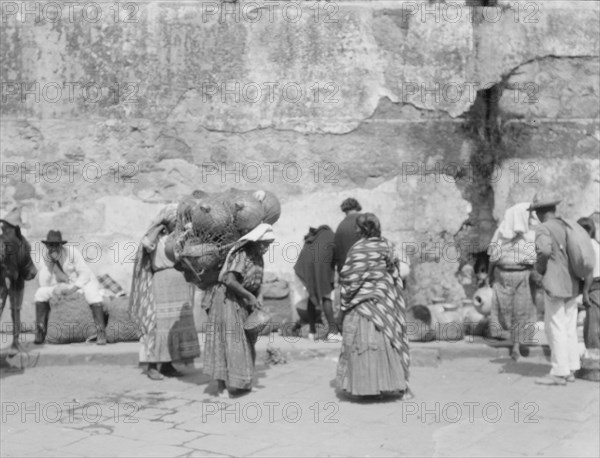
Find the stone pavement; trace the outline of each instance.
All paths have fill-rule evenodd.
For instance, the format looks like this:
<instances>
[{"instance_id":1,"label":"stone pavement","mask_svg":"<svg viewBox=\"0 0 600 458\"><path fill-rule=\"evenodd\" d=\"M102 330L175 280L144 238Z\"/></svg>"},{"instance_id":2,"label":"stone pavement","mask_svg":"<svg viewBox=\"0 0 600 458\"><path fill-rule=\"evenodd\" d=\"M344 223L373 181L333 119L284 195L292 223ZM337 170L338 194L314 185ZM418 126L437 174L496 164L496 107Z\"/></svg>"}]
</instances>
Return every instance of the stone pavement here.
<instances>
[{"instance_id":1,"label":"stone pavement","mask_svg":"<svg viewBox=\"0 0 600 458\"><path fill-rule=\"evenodd\" d=\"M185 377L151 382L135 364L101 364L96 361L49 365L17 370L5 367L1 371L2 433L0 456L268 456L391 456L599 456L600 384L579 380L565 387L544 387L533 384L534 378L548 372L549 364L540 350L514 364L504 348L492 348L481 342L414 344L411 383L417 397L409 402L400 400L355 402L338 395L333 388L339 344L312 343L304 339L292 343L279 339L270 343L264 340L259 347L254 391L238 399L217 399L213 385L197 366L181 367ZM264 364L268 344L287 354L287 364L269 365ZM70 346L52 346L66 352ZM121 344L103 347L117 349Z\"/></svg>"}]
</instances>

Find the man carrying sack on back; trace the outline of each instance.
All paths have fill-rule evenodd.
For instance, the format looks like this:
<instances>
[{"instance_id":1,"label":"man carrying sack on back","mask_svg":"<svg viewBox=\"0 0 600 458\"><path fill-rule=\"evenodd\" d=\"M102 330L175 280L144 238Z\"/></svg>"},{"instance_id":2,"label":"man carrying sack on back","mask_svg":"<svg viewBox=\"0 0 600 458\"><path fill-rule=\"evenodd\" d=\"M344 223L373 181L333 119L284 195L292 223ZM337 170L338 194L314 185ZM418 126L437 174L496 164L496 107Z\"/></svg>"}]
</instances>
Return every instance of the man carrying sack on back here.
<instances>
[{"instance_id":1,"label":"man carrying sack on back","mask_svg":"<svg viewBox=\"0 0 600 458\"><path fill-rule=\"evenodd\" d=\"M575 298L579 294L581 278L586 276L581 274L581 265L585 263L586 247L579 247L577 259L574 254L577 250L571 249L572 243L579 240L577 229L567 221L556 215L556 207L561 201L548 196L536 194L528 211L534 211L541 223L535 228L536 236L535 242L537 257L536 270L543 276L542 285L544 290L545 318L545 331L551 351L551 370L548 375L535 381L538 385L564 385L575 380L575 371L580 370L580 360L577 333L577 307ZM590 242L589 252L594 252Z\"/></svg>"}]
</instances>

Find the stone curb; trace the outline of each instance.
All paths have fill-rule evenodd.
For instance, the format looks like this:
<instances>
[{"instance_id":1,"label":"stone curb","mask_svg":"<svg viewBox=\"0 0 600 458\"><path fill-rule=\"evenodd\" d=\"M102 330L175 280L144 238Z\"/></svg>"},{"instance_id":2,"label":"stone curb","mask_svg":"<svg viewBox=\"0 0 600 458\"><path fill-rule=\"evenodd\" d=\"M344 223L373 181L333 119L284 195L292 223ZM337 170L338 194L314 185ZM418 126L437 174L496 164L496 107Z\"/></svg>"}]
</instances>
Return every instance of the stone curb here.
<instances>
[{"instance_id":1,"label":"stone curb","mask_svg":"<svg viewBox=\"0 0 600 458\"><path fill-rule=\"evenodd\" d=\"M47 344L39 346L33 344L33 335L25 334L22 343L27 352L14 355L10 350L10 336L3 335L0 353L0 368L18 368L93 364L100 365L109 365L134 366L139 364L139 342L125 342L100 346L91 343L59 344ZM509 345L502 342L487 342L480 338L476 338L471 342L470 338L456 342L411 342L411 366L437 366L440 362L466 358L507 358L509 354ZM340 350L340 343L309 342L305 339L285 339L279 335L271 337L261 337L256 345L259 362L269 346L278 349L288 361L296 359L309 359L323 357L338 357ZM549 354L546 346L532 346L530 350L529 358L545 357ZM195 367L200 368L202 364L202 356L195 361ZM199 334L202 352L204 336Z\"/></svg>"}]
</instances>

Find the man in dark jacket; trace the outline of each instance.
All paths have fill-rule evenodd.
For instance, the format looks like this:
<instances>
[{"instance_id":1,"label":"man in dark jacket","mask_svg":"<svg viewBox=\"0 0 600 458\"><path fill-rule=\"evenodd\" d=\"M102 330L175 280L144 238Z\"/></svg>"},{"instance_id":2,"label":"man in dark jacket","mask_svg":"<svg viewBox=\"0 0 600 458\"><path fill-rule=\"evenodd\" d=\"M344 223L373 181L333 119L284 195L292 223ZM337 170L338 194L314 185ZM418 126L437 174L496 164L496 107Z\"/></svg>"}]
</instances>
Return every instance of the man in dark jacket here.
<instances>
[{"instance_id":1,"label":"man in dark jacket","mask_svg":"<svg viewBox=\"0 0 600 458\"><path fill-rule=\"evenodd\" d=\"M579 280L571 274L566 249L566 242L567 232L564 224L556 214L556 207L560 200L536 194L530 207L529 211L535 211L541 224L536 227L536 249L537 257L536 270L543 276L542 285L544 292L545 316L545 331L551 351L551 358L552 368L549 375L536 380L536 384L551 385L564 385L575 380L574 374L580 367L577 333L577 308L575 299L579 292Z\"/></svg>"},{"instance_id":2,"label":"man in dark jacket","mask_svg":"<svg viewBox=\"0 0 600 458\"><path fill-rule=\"evenodd\" d=\"M327 320L328 328L325 340L331 342L342 341L335 321L331 295L334 280L333 257L333 242L334 234L330 227L325 224L317 228L310 228L304 240L304 246L295 265L294 270L304 285L309 294L307 310L309 325L309 339L314 339L316 335L316 322L317 308L323 311Z\"/></svg>"},{"instance_id":3,"label":"man in dark jacket","mask_svg":"<svg viewBox=\"0 0 600 458\"><path fill-rule=\"evenodd\" d=\"M340 272L345 262L347 254L352 245L357 242L360 238L356 228L356 220L359 215L362 208L356 199L352 198L346 198L341 205L341 209L346 215L339 225L334 236L334 261L337 272Z\"/></svg>"}]
</instances>

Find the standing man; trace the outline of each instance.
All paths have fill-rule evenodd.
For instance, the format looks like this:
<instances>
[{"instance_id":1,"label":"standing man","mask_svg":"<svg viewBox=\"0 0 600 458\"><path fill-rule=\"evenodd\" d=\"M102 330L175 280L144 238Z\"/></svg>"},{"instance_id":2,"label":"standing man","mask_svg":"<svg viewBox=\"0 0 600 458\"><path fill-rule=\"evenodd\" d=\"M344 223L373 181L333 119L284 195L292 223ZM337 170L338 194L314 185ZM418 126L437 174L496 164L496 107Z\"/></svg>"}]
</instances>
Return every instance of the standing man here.
<instances>
[{"instance_id":1,"label":"standing man","mask_svg":"<svg viewBox=\"0 0 600 458\"><path fill-rule=\"evenodd\" d=\"M356 221L361 212L362 208L358 201L353 198L346 198L341 205L341 209L346 215L339 225L334 236L334 262L336 270L339 273L344 265L347 254L351 246L359 240L360 236L357 230Z\"/></svg>"},{"instance_id":2,"label":"standing man","mask_svg":"<svg viewBox=\"0 0 600 458\"><path fill-rule=\"evenodd\" d=\"M356 221L361 212L362 208L358 201L351 197L344 200L341 205L341 210L345 213L345 217L338 226L334 235L334 245L333 262L335 269L335 278L334 301L333 305L334 309L334 315L341 313L340 288L338 282L339 274L344 265L348 251L360 238L356 225ZM342 319L340 315L338 324L338 329L342 329L341 322Z\"/></svg>"},{"instance_id":3,"label":"standing man","mask_svg":"<svg viewBox=\"0 0 600 458\"><path fill-rule=\"evenodd\" d=\"M580 368L577 334L577 307L575 299L579 291L579 280L570 274L569 263L565 247L567 234L565 224L556 214L556 207L560 200L536 194L528 211L535 211L540 223L535 229L536 233L536 251L537 255L536 270L543 276L542 285L544 292L545 316L545 331L551 351L551 361L552 367L549 375L536 380L536 384L549 385L564 385L575 380L574 372Z\"/></svg>"},{"instance_id":4,"label":"standing man","mask_svg":"<svg viewBox=\"0 0 600 458\"><path fill-rule=\"evenodd\" d=\"M35 294L36 312L36 331L35 344L43 344L46 337L50 307L49 302L53 295L66 295L81 291L90 306L97 329L97 344L102 345L106 344L105 330L106 326L106 317L103 310L101 287L95 276L86 263L81 253L73 248L71 250L64 246L68 242L62 239L61 231L50 230L42 243L47 247L47 253L43 253L43 257L38 277L40 286Z\"/></svg>"}]
</instances>

